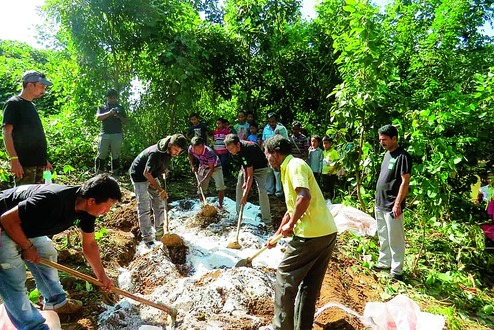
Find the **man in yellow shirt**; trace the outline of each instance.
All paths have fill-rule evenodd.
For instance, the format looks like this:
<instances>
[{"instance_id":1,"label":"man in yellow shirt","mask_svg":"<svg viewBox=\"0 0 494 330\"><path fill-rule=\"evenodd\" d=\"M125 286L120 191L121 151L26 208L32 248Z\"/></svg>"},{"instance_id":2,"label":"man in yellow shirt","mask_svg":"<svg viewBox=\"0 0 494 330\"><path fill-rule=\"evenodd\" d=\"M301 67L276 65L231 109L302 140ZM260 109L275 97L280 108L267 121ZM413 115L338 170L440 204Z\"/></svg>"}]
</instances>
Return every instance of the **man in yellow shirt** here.
<instances>
[{"instance_id":1,"label":"man in yellow shirt","mask_svg":"<svg viewBox=\"0 0 494 330\"><path fill-rule=\"evenodd\" d=\"M281 172L281 177L287 210L275 235L281 234L285 237L293 235L276 273L275 300L274 318L272 324L273 329L293 330L312 329L316 302L319 296L322 283L336 241L337 229L335 223L309 165L304 160L290 156L291 144L289 140L280 135L275 135L267 140L264 145L265 153L271 167L275 170ZM270 238L267 243L268 248L275 246L269 244Z\"/></svg>"}]
</instances>

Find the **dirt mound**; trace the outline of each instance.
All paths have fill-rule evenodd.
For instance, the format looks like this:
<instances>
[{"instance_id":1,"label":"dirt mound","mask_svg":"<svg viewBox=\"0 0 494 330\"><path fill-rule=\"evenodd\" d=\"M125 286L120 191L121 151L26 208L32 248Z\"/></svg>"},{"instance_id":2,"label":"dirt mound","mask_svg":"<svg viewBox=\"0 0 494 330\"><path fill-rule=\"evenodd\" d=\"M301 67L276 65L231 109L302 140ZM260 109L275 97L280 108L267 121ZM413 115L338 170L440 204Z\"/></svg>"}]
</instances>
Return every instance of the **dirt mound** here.
<instances>
[{"instance_id":1,"label":"dirt mound","mask_svg":"<svg viewBox=\"0 0 494 330\"><path fill-rule=\"evenodd\" d=\"M137 201L134 193L126 189L122 189L123 196L121 202L117 204L116 208L109 214L103 218L103 223L106 228L110 228L117 229L121 231L130 232L138 239L140 235L137 214Z\"/></svg>"},{"instance_id":2,"label":"dirt mound","mask_svg":"<svg viewBox=\"0 0 494 330\"><path fill-rule=\"evenodd\" d=\"M383 291L373 274L365 274L370 272L356 264L356 260L344 258L337 250L328 267L321 291L321 295L316 307L319 308L330 302L334 302L339 303L357 312L362 315L367 302L372 301L381 301L380 295ZM324 311L315 321L316 327L313 329L339 329L344 330L365 329L364 326L357 317L351 315L337 308L331 308Z\"/></svg>"},{"instance_id":3,"label":"dirt mound","mask_svg":"<svg viewBox=\"0 0 494 330\"><path fill-rule=\"evenodd\" d=\"M275 264L281 255L282 242L276 251L269 250L255 260L253 268L231 268L240 260L249 256L263 245L266 238L272 234L272 228L267 228L257 221L258 215L246 216L242 224L240 238L242 250L232 250L226 248L236 231L236 214L233 208L222 210L214 217L196 218L201 205L195 200L184 200L171 203L170 215L170 231L179 235L185 242L182 251L158 244L154 249L144 249L138 244L140 235L138 228L136 199L130 191L124 191L123 202L117 205L111 214L104 218L99 228L106 228L98 242L100 246L102 259L109 274L114 277L118 275L120 288L138 295L144 295L147 300L178 308L177 329L257 329L263 325L269 324L273 316L274 270L265 265L270 262ZM143 324L165 327L167 315L160 310L125 299L121 300L113 307L101 304L102 296L98 288L88 287L84 281L63 279L67 289L72 297L84 301L83 313L64 321L63 328L71 330L114 330L137 329ZM380 301L381 285L369 272L358 265L358 261L345 258L337 251L331 261L322 288L318 308L329 302L338 302L362 314L366 301ZM324 311L316 320L315 329L365 329L357 318L334 307ZM78 235L71 234L72 239L62 235L57 239L62 248L59 259L62 263L92 275L82 255ZM283 200L271 197L274 224L285 212Z\"/></svg>"}]
</instances>

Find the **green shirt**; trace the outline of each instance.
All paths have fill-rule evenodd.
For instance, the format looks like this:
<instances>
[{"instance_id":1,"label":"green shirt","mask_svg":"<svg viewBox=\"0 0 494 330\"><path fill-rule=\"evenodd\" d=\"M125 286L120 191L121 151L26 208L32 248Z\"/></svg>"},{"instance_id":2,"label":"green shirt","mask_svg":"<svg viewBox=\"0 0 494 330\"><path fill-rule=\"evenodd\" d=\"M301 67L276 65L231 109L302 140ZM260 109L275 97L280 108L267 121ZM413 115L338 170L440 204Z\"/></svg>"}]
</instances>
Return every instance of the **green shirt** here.
<instances>
[{"instance_id":1,"label":"green shirt","mask_svg":"<svg viewBox=\"0 0 494 330\"><path fill-rule=\"evenodd\" d=\"M328 150L323 150L323 163L322 174L330 174L330 175L334 174L337 164L337 160L339 160L339 156L337 152L334 148L332 148Z\"/></svg>"},{"instance_id":2,"label":"green shirt","mask_svg":"<svg viewBox=\"0 0 494 330\"><path fill-rule=\"evenodd\" d=\"M281 179L285 196L287 210L291 216L295 209L296 201L297 197L296 188L306 188L310 190L311 199L307 210L294 226L294 235L305 238L322 237L337 232L337 229L332 215L326 205L325 200L312 171L308 164L303 160L289 155L284 160L281 166Z\"/></svg>"}]
</instances>

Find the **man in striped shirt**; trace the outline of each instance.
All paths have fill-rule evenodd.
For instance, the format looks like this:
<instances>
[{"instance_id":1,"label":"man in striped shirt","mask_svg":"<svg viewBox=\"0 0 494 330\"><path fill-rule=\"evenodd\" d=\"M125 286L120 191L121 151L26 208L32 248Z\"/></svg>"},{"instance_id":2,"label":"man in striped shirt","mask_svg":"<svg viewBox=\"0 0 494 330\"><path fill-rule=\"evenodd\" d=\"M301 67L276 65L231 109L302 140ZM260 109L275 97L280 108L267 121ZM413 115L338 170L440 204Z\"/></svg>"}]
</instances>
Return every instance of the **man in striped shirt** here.
<instances>
[{"instance_id":1,"label":"man in striped shirt","mask_svg":"<svg viewBox=\"0 0 494 330\"><path fill-rule=\"evenodd\" d=\"M194 137L191 141L191 145L188 150L189 162L193 173L198 175L198 181L199 179L198 187L202 187L203 191L207 191L211 177L215 180L215 185L218 192L218 206L221 210L223 206L223 202L226 188L223 175L222 167L218 156L213 149L206 145L201 137ZM194 163L194 158L200 162L198 168ZM201 202L204 202L201 195L200 198Z\"/></svg>"}]
</instances>

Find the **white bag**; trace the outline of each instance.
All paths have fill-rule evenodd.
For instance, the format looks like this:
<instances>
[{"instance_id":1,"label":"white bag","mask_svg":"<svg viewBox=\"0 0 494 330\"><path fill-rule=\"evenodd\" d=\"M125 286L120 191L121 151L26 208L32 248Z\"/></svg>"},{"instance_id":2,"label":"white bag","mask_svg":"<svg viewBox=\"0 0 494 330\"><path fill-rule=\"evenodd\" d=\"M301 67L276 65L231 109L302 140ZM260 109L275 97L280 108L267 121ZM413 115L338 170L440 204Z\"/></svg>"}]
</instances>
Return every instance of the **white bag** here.
<instances>
[{"instance_id":1,"label":"white bag","mask_svg":"<svg viewBox=\"0 0 494 330\"><path fill-rule=\"evenodd\" d=\"M372 302L367 303L363 315L365 319L371 319L375 325L374 329L379 330L440 330L444 328L445 320L443 316L431 314L425 312L421 312L419 306L411 299L404 295L398 295L386 303Z\"/></svg>"},{"instance_id":2,"label":"white bag","mask_svg":"<svg viewBox=\"0 0 494 330\"><path fill-rule=\"evenodd\" d=\"M328 199L327 206L332 214L336 224L339 233L340 233L346 230L350 231L353 234L359 236L374 236L377 230L377 221L371 216L353 207L347 206L340 204L331 204Z\"/></svg>"}]
</instances>

